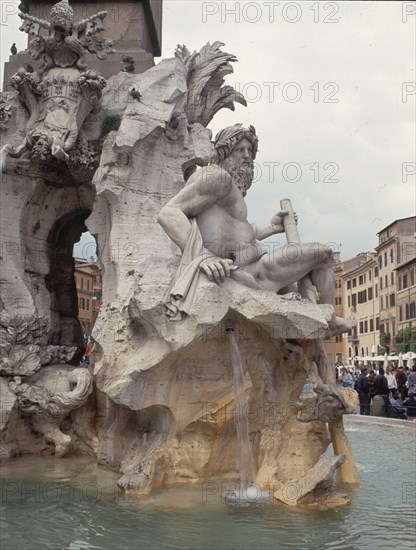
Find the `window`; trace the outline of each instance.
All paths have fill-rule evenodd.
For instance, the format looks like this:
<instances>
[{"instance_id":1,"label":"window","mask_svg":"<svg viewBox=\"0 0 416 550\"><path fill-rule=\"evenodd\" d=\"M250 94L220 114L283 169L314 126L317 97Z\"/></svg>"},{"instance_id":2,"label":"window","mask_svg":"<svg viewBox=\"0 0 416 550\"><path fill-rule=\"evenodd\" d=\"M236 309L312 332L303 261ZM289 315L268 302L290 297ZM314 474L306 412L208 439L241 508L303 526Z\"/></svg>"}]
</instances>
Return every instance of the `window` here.
<instances>
[{"instance_id":1,"label":"window","mask_svg":"<svg viewBox=\"0 0 416 550\"><path fill-rule=\"evenodd\" d=\"M381 310L384 309L384 298L382 295L380 298L380 308Z\"/></svg>"},{"instance_id":2,"label":"window","mask_svg":"<svg viewBox=\"0 0 416 550\"><path fill-rule=\"evenodd\" d=\"M87 286L87 289L89 292L90 288L90 281L88 278L86 282Z\"/></svg>"},{"instance_id":3,"label":"window","mask_svg":"<svg viewBox=\"0 0 416 550\"><path fill-rule=\"evenodd\" d=\"M359 278L359 285L362 285L364 283L364 279L363 275L360 275Z\"/></svg>"},{"instance_id":4,"label":"window","mask_svg":"<svg viewBox=\"0 0 416 550\"><path fill-rule=\"evenodd\" d=\"M84 280L82 276L81 278L81 285L80 287L82 291L84 287Z\"/></svg>"},{"instance_id":5,"label":"window","mask_svg":"<svg viewBox=\"0 0 416 550\"><path fill-rule=\"evenodd\" d=\"M416 313L415 302L411 302L410 304L409 311L409 315L410 319L412 319L416 317Z\"/></svg>"},{"instance_id":6,"label":"window","mask_svg":"<svg viewBox=\"0 0 416 550\"><path fill-rule=\"evenodd\" d=\"M385 288L388 288L389 284L388 275L385 275Z\"/></svg>"},{"instance_id":7,"label":"window","mask_svg":"<svg viewBox=\"0 0 416 550\"><path fill-rule=\"evenodd\" d=\"M380 320L378 316L376 319L376 331L380 330Z\"/></svg>"},{"instance_id":8,"label":"window","mask_svg":"<svg viewBox=\"0 0 416 550\"><path fill-rule=\"evenodd\" d=\"M351 288L351 280L348 280L347 283L347 290L350 290Z\"/></svg>"},{"instance_id":9,"label":"window","mask_svg":"<svg viewBox=\"0 0 416 550\"><path fill-rule=\"evenodd\" d=\"M86 299L86 310L89 310L89 299Z\"/></svg>"},{"instance_id":10,"label":"window","mask_svg":"<svg viewBox=\"0 0 416 550\"><path fill-rule=\"evenodd\" d=\"M371 332L375 331L374 330L374 320L372 317L369 322L370 333Z\"/></svg>"},{"instance_id":11,"label":"window","mask_svg":"<svg viewBox=\"0 0 416 550\"><path fill-rule=\"evenodd\" d=\"M413 268L410 272L410 284L412 287L415 283L415 272Z\"/></svg>"},{"instance_id":12,"label":"window","mask_svg":"<svg viewBox=\"0 0 416 550\"><path fill-rule=\"evenodd\" d=\"M407 273L403 275L403 289L406 289L408 286L408 277Z\"/></svg>"},{"instance_id":13,"label":"window","mask_svg":"<svg viewBox=\"0 0 416 550\"><path fill-rule=\"evenodd\" d=\"M396 322L392 321L392 335L394 338L395 334L395 323Z\"/></svg>"},{"instance_id":14,"label":"window","mask_svg":"<svg viewBox=\"0 0 416 550\"><path fill-rule=\"evenodd\" d=\"M365 320L364 325L364 332L367 333L368 331L368 322L369 321Z\"/></svg>"},{"instance_id":15,"label":"window","mask_svg":"<svg viewBox=\"0 0 416 550\"><path fill-rule=\"evenodd\" d=\"M365 290L358 292L358 304L361 304L366 302L367 300L367 291Z\"/></svg>"},{"instance_id":16,"label":"window","mask_svg":"<svg viewBox=\"0 0 416 550\"><path fill-rule=\"evenodd\" d=\"M363 334L363 327L364 329L363 321L360 321L359 326L359 333L362 334Z\"/></svg>"},{"instance_id":17,"label":"window","mask_svg":"<svg viewBox=\"0 0 416 550\"><path fill-rule=\"evenodd\" d=\"M372 270L370 269L368 273L369 279L370 282L372 279Z\"/></svg>"},{"instance_id":18,"label":"window","mask_svg":"<svg viewBox=\"0 0 416 550\"><path fill-rule=\"evenodd\" d=\"M352 282L352 286L355 287L357 286L357 282L356 278L353 278Z\"/></svg>"},{"instance_id":19,"label":"window","mask_svg":"<svg viewBox=\"0 0 416 550\"><path fill-rule=\"evenodd\" d=\"M386 332L384 330L384 324L381 324L380 327L380 332L382 333Z\"/></svg>"},{"instance_id":20,"label":"window","mask_svg":"<svg viewBox=\"0 0 416 550\"><path fill-rule=\"evenodd\" d=\"M395 305L395 294L393 293L391 294L390 295L390 307L394 307Z\"/></svg>"},{"instance_id":21,"label":"window","mask_svg":"<svg viewBox=\"0 0 416 550\"><path fill-rule=\"evenodd\" d=\"M409 312L410 314L409 308L409 304L405 304L405 319L408 320L409 318Z\"/></svg>"},{"instance_id":22,"label":"window","mask_svg":"<svg viewBox=\"0 0 416 550\"><path fill-rule=\"evenodd\" d=\"M341 305L342 305L342 299L341 295L338 299L338 304Z\"/></svg>"},{"instance_id":23,"label":"window","mask_svg":"<svg viewBox=\"0 0 416 550\"><path fill-rule=\"evenodd\" d=\"M352 307L351 306L351 299L349 295L348 295L347 299L348 298L347 302L348 304L348 308Z\"/></svg>"},{"instance_id":24,"label":"window","mask_svg":"<svg viewBox=\"0 0 416 550\"><path fill-rule=\"evenodd\" d=\"M85 300L84 298L80 298L79 301L79 306L81 310L85 310Z\"/></svg>"},{"instance_id":25,"label":"window","mask_svg":"<svg viewBox=\"0 0 416 550\"><path fill-rule=\"evenodd\" d=\"M394 276L394 272L391 272L391 284L394 285L395 281Z\"/></svg>"},{"instance_id":26,"label":"window","mask_svg":"<svg viewBox=\"0 0 416 550\"><path fill-rule=\"evenodd\" d=\"M384 265L386 268L387 264L387 252L388 251L384 252Z\"/></svg>"},{"instance_id":27,"label":"window","mask_svg":"<svg viewBox=\"0 0 416 550\"><path fill-rule=\"evenodd\" d=\"M378 269L377 265L374 269L374 276L377 277L378 277Z\"/></svg>"},{"instance_id":28,"label":"window","mask_svg":"<svg viewBox=\"0 0 416 550\"><path fill-rule=\"evenodd\" d=\"M375 298L378 298L378 286L376 283L375 288Z\"/></svg>"},{"instance_id":29,"label":"window","mask_svg":"<svg viewBox=\"0 0 416 550\"><path fill-rule=\"evenodd\" d=\"M390 263L393 263L394 261L394 256L393 247L390 251Z\"/></svg>"},{"instance_id":30,"label":"window","mask_svg":"<svg viewBox=\"0 0 416 550\"><path fill-rule=\"evenodd\" d=\"M381 254L378 259L379 267L379 269L382 269L382 259Z\"/></svg>"},{"instance_id":31,"label":"window","mask_svg":"<svg viewBox=\"0 0 416 550\"><path fill-rule=\"evenodd\" d=\"M383 288L383 280L381 276L379 282L380 290L384 289Z\"/></svg>"},{"instance_id":32,"label":"window","mask_svg":"<svg viewBox=\"0 0 416 550\"><path fill-rule=\"evenodd\" d=\"M357 298L356 294L354 294L351 297L352 301L352 305L354 308L357 304Z\"/></svg>"},{"instance_id":33,"label":"window","mask_svg":"<svg viewBox=\"0 0 416 550\"><path fill-rule=\"evenodd\" d=\"M370 302L373 298L373 289L374 288L370 287L368 289L368 299Z\"/></svg>"},{"instance_id":34,"label":"window","mask_svg":"<svg viewBox=\"0 0 416 550\"><path fill-rule=\"evenodd\" d=\"M399 291L402 290L402 278L400 275L398 278L398 287Z\"/></svg>"},{"instance_id":35,"label":"window","mask_svg":"<svg viewBox=\"0 0 416 550\"><path fill-rule=\"evenodd\" d=\"M400 305L399 308L399 321L402 321L403 319L403 312L402 305Z\"/></svg>"}]
</instances>

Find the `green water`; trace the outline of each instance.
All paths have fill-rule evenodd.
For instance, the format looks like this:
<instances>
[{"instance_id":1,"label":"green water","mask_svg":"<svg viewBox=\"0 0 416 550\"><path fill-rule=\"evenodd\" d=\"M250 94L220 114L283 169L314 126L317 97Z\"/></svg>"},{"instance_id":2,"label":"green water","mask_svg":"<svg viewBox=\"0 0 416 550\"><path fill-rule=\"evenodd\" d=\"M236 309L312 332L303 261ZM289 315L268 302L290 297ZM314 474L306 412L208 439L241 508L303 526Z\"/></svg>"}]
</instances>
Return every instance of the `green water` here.
<instances>
[{"instance_id":1,"label":"green water","mask_svg":"<svg viewBox=\"0 0 416 550\"><path fill-rule=\"evenodd\" d=\"M319 549L366 550L414 549L416 538L416 472L415 457L416 443L415 430L366 425L347 424L347 430L359 468L362 481L360 488L346 488L352 499L351 506L326 511L289 509L268 499L260 503L233 504L223 500L221 485L176 487L159 493L144 501L125 498L114 485L118 476L94 465L88 459L74 458L61 459L25 457L1 466L1 550L73 550L188 549L293 549L300 550ZM232 490L235 486L230 482L224 489Z\"/></svg>"}]
</instances>

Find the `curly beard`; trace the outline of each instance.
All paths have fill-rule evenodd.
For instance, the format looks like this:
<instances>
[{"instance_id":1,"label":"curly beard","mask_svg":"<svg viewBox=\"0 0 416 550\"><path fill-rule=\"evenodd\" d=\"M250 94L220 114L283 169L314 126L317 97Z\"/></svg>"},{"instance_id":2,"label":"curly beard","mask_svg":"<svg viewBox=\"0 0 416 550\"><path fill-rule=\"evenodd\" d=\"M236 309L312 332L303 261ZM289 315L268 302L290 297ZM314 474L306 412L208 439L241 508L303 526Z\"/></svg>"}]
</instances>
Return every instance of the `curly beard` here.
<instances>
[{"instance_id":1,"label":"curly beard","mask_svg":"<svg viewBox=\"0 0 416 550\"><path fill-rule=\"evenodd\" d=\"M229 173L233 179L238 188L242 193L244 198L247 192L247 191L251 186L253 180L254 174L254 164L252 160L248 161L242 160L238 163L234 162L233 158L227 157L218 164Z\"/></svg>"}]
</instances>

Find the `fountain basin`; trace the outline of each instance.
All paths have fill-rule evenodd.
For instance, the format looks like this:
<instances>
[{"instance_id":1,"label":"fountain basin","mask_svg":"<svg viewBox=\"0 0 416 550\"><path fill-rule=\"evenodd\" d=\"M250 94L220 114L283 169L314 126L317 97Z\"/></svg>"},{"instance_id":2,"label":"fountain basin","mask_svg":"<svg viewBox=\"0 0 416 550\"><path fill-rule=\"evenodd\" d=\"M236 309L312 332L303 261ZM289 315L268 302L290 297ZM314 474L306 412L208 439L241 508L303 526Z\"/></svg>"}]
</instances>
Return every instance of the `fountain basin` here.
<instances>
[{"instance_id":1,"label":"fountain basin","mask_svg":"<svg viewBox=\"0 0 416 550\"><path fill-rule=\"evenodd\" d=\"M361 476L360 487L345 486L341 488L351 496L352 504L346 507L320 510L292 509L278 503L271 497L241 501L224 498L221 483L230 491L235 490L235 481L211 481L207 484L175 487L155 493L145 501L127 497L116 486L118 474L100 467L88 458L23 457L1 466L2 506L1 550L46 550L60 548L69 550L159 548L241 549L276 548L311 550L317 548L369 550L394 546L403 549L414 549L416 489L414 473L414 450L416 442L416 423L347 416L345 424ZM395 517L386 528L386 517Z\"/></svg>"}]
</instances>

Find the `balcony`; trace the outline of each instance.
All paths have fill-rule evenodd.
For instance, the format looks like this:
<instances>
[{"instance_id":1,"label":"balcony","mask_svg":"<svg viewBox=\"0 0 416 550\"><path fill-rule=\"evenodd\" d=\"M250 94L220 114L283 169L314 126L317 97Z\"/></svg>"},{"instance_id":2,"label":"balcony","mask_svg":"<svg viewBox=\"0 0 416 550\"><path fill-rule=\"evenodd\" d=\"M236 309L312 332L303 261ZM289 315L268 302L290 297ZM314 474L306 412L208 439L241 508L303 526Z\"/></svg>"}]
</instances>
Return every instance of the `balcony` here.
<instances>
[{"instance_id":1,"label":"balcony","mask_svg":"<svg viewBox=\"0 0 416 550\"><path fill-rule=\"evenodd\" d=\"M359 343L359 339L357 335L348 335L347 339L348 343L354 344L355 345Z\"/></svg>"}]
</instances>

